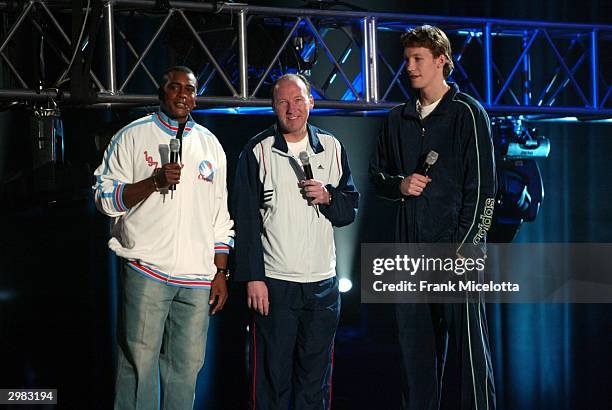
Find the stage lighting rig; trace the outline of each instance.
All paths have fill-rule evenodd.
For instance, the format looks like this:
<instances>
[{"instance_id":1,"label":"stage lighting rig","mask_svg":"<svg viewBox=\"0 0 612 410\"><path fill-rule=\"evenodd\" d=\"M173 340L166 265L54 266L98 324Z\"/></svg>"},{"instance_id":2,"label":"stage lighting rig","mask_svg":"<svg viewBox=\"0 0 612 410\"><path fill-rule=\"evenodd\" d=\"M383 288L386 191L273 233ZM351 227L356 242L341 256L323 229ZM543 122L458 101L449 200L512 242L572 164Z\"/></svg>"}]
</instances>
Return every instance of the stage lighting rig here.
<instances>
[{"instance_id":1,"label":"stage lighting rig","mask_svg":"<svg viewBox=\"0 0 612 410\"><path fill-rule=\"evenodd\" d=\"M296 67L298 72L309 75L309 73L317 59L317 51L318 51L316 43L312 35L297 35L292 40L295 56Z\"/></svg>"},{"instance_id":2,"label":"stage lighting rig","mask_svg":"<svg viewBox=\"0 0 612 410\"><path fill-rule=\"evenodd\" d=\"M545 158L549 155L550 149L550 142L546 137L538 135L538 130L534 128L531 129L527 128L522 120L515 118L494 118L492 124L496 156L506 160L541 158Z\"/></svg>"},{"instance_id":3,"label":"stage lighting rig","mask_svg":"<svg viewBox=\"0 0 612 410\"><path fill-rule=\"evenodd\" d=\"M492 121L492 132L495 151L497 170L497 191L493 225L489 231L488 238L490 242L499 243L509 243L515 238L522 223L535 221L544 196L544 188L541 174L535 158L547 158L550 152L550 142L546 137L538 135L538 129L528 129L520 119L514 118L497 118Z\"/></svg>"},{"instance_id":4,"label":"stage lighting rig","mask_svg":"<svg viewBox=\"0 0 612 410\"><path fill-rule=\"evenodd\" d=\"M57 164L62 164L64 156L64 140L63 123L60 110L55 101L50 100L45 104L36 104L32 107L32 111L30 117L30 131L29 135L32 163L32 170L33 191L40 194L49 193L56 191L57 185Z\"/></svg>"}]
</instances>

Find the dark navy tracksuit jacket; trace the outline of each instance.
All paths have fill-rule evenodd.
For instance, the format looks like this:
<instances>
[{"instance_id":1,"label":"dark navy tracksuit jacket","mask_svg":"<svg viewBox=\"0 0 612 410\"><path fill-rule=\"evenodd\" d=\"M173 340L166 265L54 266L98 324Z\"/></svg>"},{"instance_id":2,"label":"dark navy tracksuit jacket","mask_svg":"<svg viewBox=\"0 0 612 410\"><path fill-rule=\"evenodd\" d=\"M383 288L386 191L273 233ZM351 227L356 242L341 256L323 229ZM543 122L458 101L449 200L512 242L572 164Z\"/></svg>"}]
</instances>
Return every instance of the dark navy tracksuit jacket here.
<instances>
[{"instance_id":1,"label":"dark navy tracksuit jacket","mask_svg":"<svg viewBox=\"0 0 612 410\"><path fill-rule=\"evenodd\" d=\"M453 244L456 254L466 257L482 257L485 251L486 233L492 222L496 185L495 166L489 119L482 106L470 96L460 92L455 84L450 88L433 111L422 120L416 108L416 98L395 108L388 114L370 165L370 177L379 196L397 202L395 241L402 243L440 243ZM461 371L462 409L495 409L495 395L485 313L481 295L477 295L478 303L451 304L396 304L399 342L402 354L402 410L437 410L439 406L443 372L448 336L453 337L457 346ZM430 149L439 152L438 160L428 174L432 179L419 197L403 196L399 189L403 178L417 171Z\"/></svg>"}]
</instances>

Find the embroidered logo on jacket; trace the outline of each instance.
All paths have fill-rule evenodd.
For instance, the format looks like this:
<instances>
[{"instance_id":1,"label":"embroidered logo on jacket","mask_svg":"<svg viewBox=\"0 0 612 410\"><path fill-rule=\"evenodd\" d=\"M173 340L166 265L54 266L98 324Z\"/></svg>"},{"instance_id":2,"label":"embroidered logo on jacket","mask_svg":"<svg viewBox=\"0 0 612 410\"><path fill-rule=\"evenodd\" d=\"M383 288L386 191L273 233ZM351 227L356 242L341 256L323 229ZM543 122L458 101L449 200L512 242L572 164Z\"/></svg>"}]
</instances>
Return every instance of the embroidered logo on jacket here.
<instances>
[{"instance_id":1,"label":"embroidered logo on jacket","mask_svg":"<svg viewBox=\"0 0 612 410\"><path fill-rule=\"evenodd\" d=\"M199 167L199 173L198 178L199 180L203 180L208 182L212 182L214 177L215 171L215 167L210 161L204 160L200 162Z\"/></svg>"},{"instance_id":2,"label":"embroidered logo on jacket","mask_svg":"<svg viewBox=\"0 0 612 410\"><path fill-rule=\"evenodd\" d=\"M145 160L146 161L148 166L151 167L157 168L158 166L158 162L153 160L153 157L147 153L149 152L145 150L144 152Z\"/></svg>"},{"instance_id":3,"label":"embroidered logo on jacket","mask_svg":"<svg viewBox=\"0 0 612 410\"><path fill-rule=\"evenodd\" d=\"M486 198L484 207L483 211L479 218L478 229L477 233L473 239L473 244L477 245L486 235L492 224L492 220L495 203L495 198Z\"/></svg>"}]
</instances>

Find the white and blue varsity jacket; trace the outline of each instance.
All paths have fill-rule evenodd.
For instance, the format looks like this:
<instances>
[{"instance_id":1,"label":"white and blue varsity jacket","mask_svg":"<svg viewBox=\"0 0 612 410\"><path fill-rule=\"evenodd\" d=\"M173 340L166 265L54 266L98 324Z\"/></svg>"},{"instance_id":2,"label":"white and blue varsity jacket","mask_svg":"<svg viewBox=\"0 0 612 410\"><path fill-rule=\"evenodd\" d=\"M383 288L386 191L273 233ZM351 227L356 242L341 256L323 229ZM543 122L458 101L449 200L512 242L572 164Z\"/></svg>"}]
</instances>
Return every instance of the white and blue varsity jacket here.
<instances>
[{"instance_id":1,"label":"white and blue varsity jacket","mask_svg":"<svg viewBox=\"0 0 612 410\"><path fill-rule=\"evenodd\" d=\"M152 193L149 197L128 210L122 200L124 185L138 182L151 176L153 172L169 160L169 141L176 136L178 123L170 119L161 111L137 120L123 128L114 136L105 152L102 163L95 172L96 182L94 189L96 206L103 213L113 218L109 247L120 257L127 259L130 267L151 278L175 286L209 288L216 273L216 267L213 262L215 253L228 253L233 244L233 224L227 208L226 161L224 150L215 136L207 129L189 118L182 139L182 164L181 179L171 199L167 189Z\"/></svg>"},{"instance_id":2,"label":"white and blue varsity jacket","mask_svg":"<svg viewBox=\"0 0 612 410\"><path fill-rule=\"evenodd\" d=\"M308 124L309 154L314 178L323 182L332 195L332 201L329 206L319 205L319 213L307 202L297 183L305 178L301 164L289 151L284 138L275 124L250 140L240 155L232 199L233 216L236 223L236 257L235 278L239 281L263 280L267 277L301 283L320 281L335 276L336 261L333 226L344 226L353 222L357 211L359 195L353 183L345 149L336 138L329 133Z\"/></svg>"}]
</instances>

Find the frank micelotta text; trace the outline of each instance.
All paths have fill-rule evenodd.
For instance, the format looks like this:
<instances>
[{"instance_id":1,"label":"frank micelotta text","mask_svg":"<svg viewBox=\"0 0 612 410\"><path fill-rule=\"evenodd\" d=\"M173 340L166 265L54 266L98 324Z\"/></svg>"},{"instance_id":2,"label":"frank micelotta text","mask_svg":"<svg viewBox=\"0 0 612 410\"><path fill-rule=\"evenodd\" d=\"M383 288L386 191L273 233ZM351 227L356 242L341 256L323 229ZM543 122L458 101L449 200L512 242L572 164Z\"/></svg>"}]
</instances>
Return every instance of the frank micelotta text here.
<instances>
[{"instance_id":1,"label":"frank micelotta text","mask_svg":"<svg viewBox=\"0 0 612 410\"><path fill-rule=\"evenodd\" d=\"M460 292L519 292L520 288L519 284L508 282L502 282L498 283L491 281L484 283L480 283L474 280L453 282L448 280L446 283L438 283L422 280L418 282L412 282L405 280L397 282L387 283L380 281L374 281L372 289L376 292L421 292L425 293Z\"/></svg>"}]
</instances>

